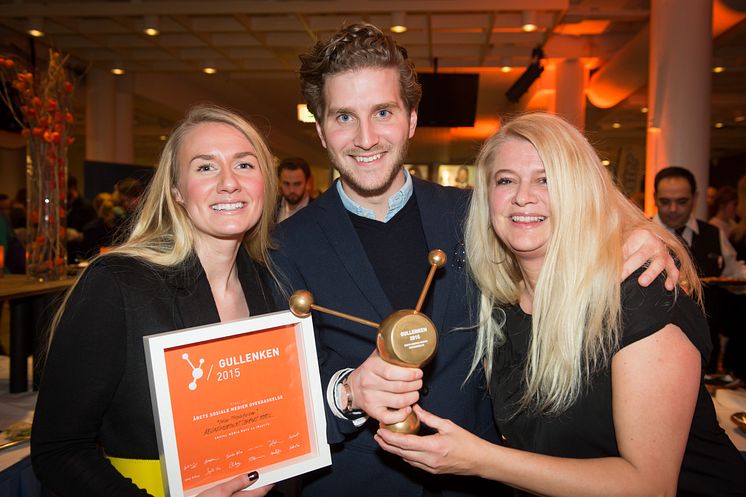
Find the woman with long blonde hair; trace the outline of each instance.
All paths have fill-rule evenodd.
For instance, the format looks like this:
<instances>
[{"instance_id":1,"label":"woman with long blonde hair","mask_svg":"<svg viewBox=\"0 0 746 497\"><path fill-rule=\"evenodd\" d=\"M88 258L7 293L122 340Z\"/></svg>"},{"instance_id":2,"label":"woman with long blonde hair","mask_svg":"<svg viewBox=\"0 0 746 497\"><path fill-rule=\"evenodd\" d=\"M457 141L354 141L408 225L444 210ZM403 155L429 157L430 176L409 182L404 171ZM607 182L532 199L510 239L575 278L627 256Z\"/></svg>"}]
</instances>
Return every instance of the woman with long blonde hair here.
<instances>
[{"instance_id":1,"label":"woman with long blonde hair","mask_svg":"<svg viewBox=\"0 0 746 497\"><path fill-rule=\"evenodd\" d=\"M258 131L237 113L212 105L192 107L167 141L150 186L137 213L126 242L94 260L80 276L54 319L52 336L35 413L31 451L34 470L42 483L60 497L164 495L142 337L157 333L242 318L276 310L270 293L271 273L268 262L269 232L274 214L275 180L270 151ZM269 488L240 492L258 478L255 471L211 488L200 496L265 495Z\"/></svg>"},{"instance_id":2,"label":"woman with long blonde hair","mask_svg":"<svg viewBox=\"0 0 746 497\"><path fill-rule=\"evenodd\" d=\"M647 220L618 190L590 144L579 131L558 116L534 112L514 118L484 144L477 160L477 180L466 226L466 259L480 292L478 341L472 371L483 366L489 380L495 420L506 442L496 446L416 406L415 411L437 434L421 437L378 430L378 444L417 467L435 473L471 474L505 482L530 494L565 496L710 495L715 496L742 495L746 490L746 463L717 424L711 400L703 385L702 365L710 350L706 323L698 304L700 285L685 248L669 233ZM619 284L623 258L622 245L625 234L634 229L648 229L667 244L681 263L680 274L688 290L667 291L660 276L648 289L637 284L637 272Z\"/></svg>"}]
</instances>

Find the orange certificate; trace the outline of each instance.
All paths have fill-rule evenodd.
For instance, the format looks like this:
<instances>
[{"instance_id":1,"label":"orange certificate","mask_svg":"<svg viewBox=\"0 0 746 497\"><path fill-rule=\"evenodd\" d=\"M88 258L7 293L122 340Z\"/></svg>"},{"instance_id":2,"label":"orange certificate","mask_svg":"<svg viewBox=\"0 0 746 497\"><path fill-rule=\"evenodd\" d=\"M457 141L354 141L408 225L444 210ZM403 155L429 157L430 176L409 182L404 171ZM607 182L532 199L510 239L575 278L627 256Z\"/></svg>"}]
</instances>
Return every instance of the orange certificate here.
<instances>
[{"instance_id":1,"label":"orange certificate","mask_svg":"<svg viewBox=\"0 0 746 497\"><path fill-rule=\"evenodd\" d=\"M309 319L299 319L287 311L233 322L166 333L145 338L154 409L159 429L159 443L164 480L170 495L193 495L217 483L243 473L258 470L261 478L254 488L330 464L328 445L325 441L325 421L312 326Z\"/></svg>"}]
</instances>

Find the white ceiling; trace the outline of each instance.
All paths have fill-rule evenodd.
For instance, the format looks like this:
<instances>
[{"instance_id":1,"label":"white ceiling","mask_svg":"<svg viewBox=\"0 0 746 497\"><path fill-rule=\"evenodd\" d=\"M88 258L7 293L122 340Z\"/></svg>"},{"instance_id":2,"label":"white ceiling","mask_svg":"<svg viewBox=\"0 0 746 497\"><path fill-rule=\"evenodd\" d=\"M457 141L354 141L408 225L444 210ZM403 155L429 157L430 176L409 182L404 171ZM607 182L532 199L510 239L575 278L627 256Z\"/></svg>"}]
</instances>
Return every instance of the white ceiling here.
<instances>
[{"instance_id":1,"label":"white ceiling","mask_svg":"<svg viewBox=\"0 0 746 497\"><path fill-rule=\"evenodd\" d=\"M118 64L128 70L121 83L131 86L136 96L136 160L151 163L159 147L158 136L166 132L188 104L197 100L211 100L240 109L253 116L267 134L277 156L302 155L318 166L327 162L312 125L297 123L294 104L302 102L297 82L298 54L345 23L366 20L386 29L391 23L391 12L406 12L408 32L394 36L406 48L419 70L432 71L436 58L439 70L480 72L478 107L478 129L419 128L409 154L413 162L469 162L482 139L501 114L518 111L523 104L509 104L503 95L529 61L532 48L542 45L549 62L579 56L595 67L601 67L648 24L650 0L240 0L181 1L173 0L0 0L0 43L28 52L29 43L24 34L30 18L41 17L46 36L35 41L38 55L47 43L70 54L82 72L92 67L108 70ZM727 67L726 72L713 76L713 121L725 121L724 128L712 131L715 153L725 154L746 149L746 124L734 120L746 111L746 28L743 21L714 41L715 61ZM611 109L597 109L589 104L587 129L596 134L611 149L628 140L644 141L645 118L638 109L646 103L645 85ZM520 30L523 11L535 11L540 29L530 34ZM142 33L146 16L157 16L160 35L152 38ZM219 70L212 77L199 72L208 63ZM516 68L510 74L498 71L506 59ZM637 68L645 74L648 61L640 60ZM611 122L622 122L622 128L612 129Z\"/></svg>"}]
</instances>

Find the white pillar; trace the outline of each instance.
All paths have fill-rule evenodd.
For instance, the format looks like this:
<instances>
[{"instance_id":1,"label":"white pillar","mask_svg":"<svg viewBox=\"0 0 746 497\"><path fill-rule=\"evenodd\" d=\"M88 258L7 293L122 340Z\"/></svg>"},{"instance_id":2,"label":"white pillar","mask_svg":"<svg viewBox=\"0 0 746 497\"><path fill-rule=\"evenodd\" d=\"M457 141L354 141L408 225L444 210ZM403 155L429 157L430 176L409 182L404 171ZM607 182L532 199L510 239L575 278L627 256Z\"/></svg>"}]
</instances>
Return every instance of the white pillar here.
<instances>
[{"instance_id":1,"label":"white pillar","mask_svg":"<svg viewBox=\"0 0 746 497\"><path fill-rule=\"evenodd\" d=\"M573 58L564 60L557 65L556 80L556 113L566 119L581 130L584 129L586 117L586 96L585 94L589 71L579 59Z\"/></svg>"},{"instance_id":2,"label":"white pillar","mask_svg":"<svg viewBox=\"0 0 746 497\"><path fill-rule=\"evenodd\" d=\"M646 171L646 212L651 215L654 210L653 194L655 174L661 169L672 165L684 167L692 171L698 183L698 203L696 215L703 219L706 215L705 193L709 178L712 38L712 0L651 0L648 104L649 102Z\"/></svg>"},{"instance_id":3,"label":"white pillar","mask_svg":"<svg viewBox=\"0 0 746 497\"><path fill-rule=\"evenodd\" d=\"M100 69L92 68L87 75L86 86L86 160L109 162L114 161L115 84L114 75Z\"/></svg>"},{"instance_id":4,"label":"white pillar","mask_svg":"<svg viewBox=\"0 0 746 497\"><path fill-rule=\"evenodd\" d=\"M134 163L134 143L133 132L134 118L132 84L131 77L128 75L117 76L116 83L114 125L114 161L121 163L130 164Z\"/></svg>"}]
</instances>

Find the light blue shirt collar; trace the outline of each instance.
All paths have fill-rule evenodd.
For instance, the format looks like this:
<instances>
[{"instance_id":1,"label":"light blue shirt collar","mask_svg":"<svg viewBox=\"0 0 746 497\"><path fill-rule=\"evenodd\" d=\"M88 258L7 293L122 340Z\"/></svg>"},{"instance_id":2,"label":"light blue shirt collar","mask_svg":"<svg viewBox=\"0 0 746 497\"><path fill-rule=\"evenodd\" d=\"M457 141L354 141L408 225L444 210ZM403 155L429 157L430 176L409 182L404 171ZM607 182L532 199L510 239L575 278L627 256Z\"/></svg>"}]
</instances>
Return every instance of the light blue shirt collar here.
<instances>
[{"instance_id":1,"label":"light blue shirt collar","mask_svg":"<svg viewBox=\"0 0 746 497\"><path fill-rule=\"evenodd\" d=\"M405 183L402 188L391 196L388 200L388 210L383 220L384 224L394 217L406 204L413 194L413 182L409 173L405 168L401 168L405 178ZM345 209L354 214L366 218L375 220L376 218L373 210L363 207L351 199L344 191L342 187L341 181L336 181L336 187L343 205Z\"/></svg>"}]
</instances>

